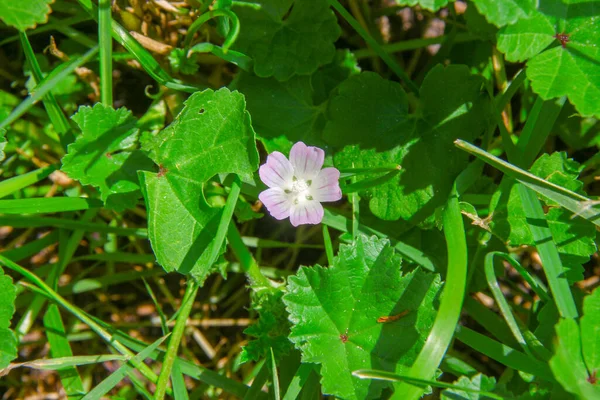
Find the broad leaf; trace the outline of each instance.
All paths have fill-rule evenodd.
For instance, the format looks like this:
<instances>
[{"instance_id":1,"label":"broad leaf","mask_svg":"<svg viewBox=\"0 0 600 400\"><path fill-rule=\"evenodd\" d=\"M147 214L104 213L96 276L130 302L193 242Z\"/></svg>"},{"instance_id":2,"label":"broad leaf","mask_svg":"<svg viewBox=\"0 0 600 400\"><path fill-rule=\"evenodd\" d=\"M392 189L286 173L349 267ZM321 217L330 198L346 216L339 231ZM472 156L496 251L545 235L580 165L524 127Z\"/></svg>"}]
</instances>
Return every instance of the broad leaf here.
<instances>
[{"instance_id":1,"label":"broad leaf","mask_svg":"<svg viewBox=\"0 0 600 400\"><path fill-rule=\"evenodd\" d=\"M101 197L107 207L120 211L134 206L141 195L137 174L138 170L152 170L156 167L145 154L136 148L138 144L139 131L136 125L136 120L126 108L115 110L98 102L94 107L80 107L79 112L72 117L83 133L69 146L67 154L62 161L62 170L68 174L71 178L79 180L82 184L88 184L98 187L101 193Z\"/></svg>"},{"instance_id":2,"label":"broad leaf","mask_svg":"<svg viewBox=\"0 0 600 400\"><path fill-rule=\"evenodd\" d=\"M380 381L361 380L353 376L351 372L360 369L378 369L402 374L407 371L421 349L435 318L437 298L441 285L438 275L426 273L419 269L403 275L401 271L401 260L387 241L360 235L354 245L341 245L340 250L331 267L301 267L296 276L289 277L288 292L284 297L292 324L290 339L302 351L302 361L321 364L323 392L346 399L380 398L382 389L388 385Z\"/></svg>"},{"instance_id":3,"label":"broad leaf","mask_svg":"<svg viewBox=\"0 0 600 400\"><path fill-rule=\"evenodd\" d=\"M493 392L496 387L496 379L493 377L489 377L482 374L478 374L470 378L463 376L453 383L455 385L474 390L489 392ZM467 392L456 389L446 389L441 394L441 400L480 400L489 399L489 397L481 395L475 392Z\"/></svg>"},{"instance_id":4,"label":"broad leaf","mask_svg":"<svg viewBox=\"0 0 600 400\"><path fill-rule=\"evenodd\" d=\"M561 319L556 326L557 341L556 346L555 353L549 363L556 379L566 391L576 395L580 399L591 399L600 398L600 386L591 382L593 371L588 371L585 364L583 354L588 351L597 350L597 348L588 349L582 346L583 333L575 320L571 319Z\"/></svg>"},{"instance_id":5,"label":"broad leaf","mask_svg":"<svg viewBox=\"0 0 600 400\"><path fill-rule=\"evenodd\" d=\"M280 82L273 78L260 78L248 73L241 72L232 86L245 94L248 109L252 116L253 125L257 132L262 138L271 139L284 136L292 142L301 141L313 145L323 144L321 137L325 121L324 113L326 104L332 90L348 77L359 72L356 62L352 54L347 51L338 51L332 63L324 66L310 76L296 76L284 82Z\"/></svg>"},{"instance_id":6,"label":"broad leaf","mask_svg":"<svg viewBox=\"0 0 600 400\"><path fill-rule=\"evenodd\" d=\"M587 2L574 1L566 2L551 0L540 0L537 12L532 13L530 17L520 19L514 24L505 27L498 32L498 49L504 53L509 61L527 61L527 75L531 80L533 90L545 100L566 95L578 111L585 116L600 116L600 49L597 45L600 41L600 32L597 21L600 2L596 0Z\"/></svg>"},{"instance_id":7,"label":"broad leaf","mask_svg":"<svg viewBox=\"0 0 600 400\"><path fill-rule=\"evenodd\" d=\"M13 283L11 278L3 273L3 271L0 267L0 370L7 367L11 361L17 357L17 340L13 332L10 328L11 319L15 311L16 288Z\"/></svg>"},{"instance_id":8,"label":"broad leaf","mask_svg":"<svg viewBox=\"0 0 600 400\"><path fill-rule=\"evenodd\" d=\"M473 2L481 14L485 16L488 21L498 27L502 27L509 24L514 24L520 19L529 17L535 10L535 4L533 0L473 0Z\"/></svg>"},{"instance_id":9,"label":"broad leaf","mask_svg":"<svg viewBox=\"0 0 600 400\"><path fill-rule=\"evenodd\" d=\"M424 8L432 11L436 11L448 4L449 0L395 0L395 3L399 5L414 6L418 5Z\"/></svg>"},{"instance_id":10,"label":"broad leaf","mask_svg":"<svg viewBox=\"0 0 600 400\"><path fill-rule=\"evenodd\" d=\"M215 235L220 216L220 209L210 207L203 196L203 188L206 182L218 174L235 173L248 181L258 166L258 155L255 144L255 136L245 104L244 98L239 92L232 92L226 89L215 91L210 90L194 93L185 103L185 107L171 124L155 136L145 137L150 141L144 144L160 168L159 174L146 172L140 175L144 188L144 195L148 211L148 227L151 244L158 261L167 272L177 271L183 274L191 274L201 281L205 278L211 267L205 250Z\"/></svg>"},{"instance_id":11,"label":"broad leaf","mask_svg":"<svg viewBox=\"0 0 600 400\"><path fill-rule=\"evenodd\" d=\"M335 164L340 168L367 168L393 164L401 165L400 173L388 182L365 192L371 210L377 217L388 220L404 219L419 222L432 214L435 208L443 204L446 200L454 180L467 164L468 158L455 149L453 141L458 138L476 139L487 127L491 111L489 97L482 91L483 79L471 74L466 66L437 66L428 73L421 87L421 102L416 115L407 115L404 110L404 96L399 95L393 82L374 79L364 73L359 76L363 85L357 85L354 94L355 98L364 99L361 104L345 95L347 105L345 114L347 119L352 119L353 115L371 107L366 103L373 101L366 95L373 92L372 85L384 93L396 93L396 96L385 95L388 101L395 103L386 105L386 110L392 110L392 115L382 115L378 113L362 113L364 120L351 132L343 132L338 128L336 140L341 141L346 136L348 146L334 157ZM372 127L378 126L379 120L384 120L391 130L378 136L373 135ZM363 146L358 146L351 142L353 138L371 138L371 143L365 143L365 139L359 139ZM337 104L338 110L344 102L333 97L331 104ZM340 122L330 121L326 129L330 129ZM343 120L342 114L336 111L338 121ZM385 85L389 86L385 92L380 87ZM360 127L369 127L361 131Z\"/></svg>"},{"instance_id":12,"label":"broad leaf","mask_svg":"<svg viewBox=\"0 0 600 400\"><path fill-rule=\"evenodd\" d=\"M43 23L47 22L48 15L51 11L49 4L53 3L53 0L28 0L25 4L21 2L12 0L0 0L0 19L4 21L6 24L14 27L22 31L29 29L35 28L38 23Z\"/></svg>"},{"instance_id":13,"label":"broad leaf","mask_svg":"<svg viewBox=\"0 0 600 400\"><path fill-rule=\"evenodd\" d=\"M585 297L583 305L583 316L580 321L582 346L583 350L583 357L587 368L590 373L596 372L596 377L600 372L600 289L596 289L591 294Z\"/></svg>"},{"instance_id":14,"label":"broad leaf","mask_svg":"<svg viewBox=\"0 0 600 400\"><path fill-rule=\"evenodd\" d=\"M320 66L331 62L335 53L334 43L342 32L327 2L318 0L295 1L291 0L262 0L249 2L261 4L260 10L247 6L239 6L234 9L241 23L240 34L233 48L251 57L254 61L254 71L258 77L274 77L280 81L285 81L295 75L310 75Z\"/></svg>"}]
</instances>

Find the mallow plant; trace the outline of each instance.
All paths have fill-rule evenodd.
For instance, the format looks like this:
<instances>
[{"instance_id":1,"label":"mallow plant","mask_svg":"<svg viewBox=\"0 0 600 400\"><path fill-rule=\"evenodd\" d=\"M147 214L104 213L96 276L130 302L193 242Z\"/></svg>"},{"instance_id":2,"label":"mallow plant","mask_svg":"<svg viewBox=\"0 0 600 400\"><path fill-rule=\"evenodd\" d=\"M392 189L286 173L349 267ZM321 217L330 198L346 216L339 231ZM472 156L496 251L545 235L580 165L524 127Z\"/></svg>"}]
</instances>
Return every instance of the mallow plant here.
<instances>
[{"instance_id":1,"label":"mallow plant","mask_svg":"<svg viewBox=\"0 0 600 400\"><path fill-rule=\"evenodd\" d=\"M326 396L343 399L600 399L600 267L597 253L600 122L600 1L556 0L233 0L115 0L0 0L0 390L6 398L46 397L76 399L318 399Z\"/></svg>"}]
</instances>

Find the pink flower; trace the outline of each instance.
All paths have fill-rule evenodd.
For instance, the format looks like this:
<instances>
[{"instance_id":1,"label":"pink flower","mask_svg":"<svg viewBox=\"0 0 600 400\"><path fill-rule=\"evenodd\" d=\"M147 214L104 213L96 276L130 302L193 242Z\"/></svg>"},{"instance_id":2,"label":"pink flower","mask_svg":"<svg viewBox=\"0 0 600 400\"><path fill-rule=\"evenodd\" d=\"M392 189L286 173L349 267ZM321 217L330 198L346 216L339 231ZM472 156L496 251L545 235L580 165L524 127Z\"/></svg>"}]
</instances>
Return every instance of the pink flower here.
<instances>
[{"instance_id":1,"label":"pink flower","mask_svg":"<svg viewBox=\"0 0 600 400\"><path fill-rule=\"evenodd\" d=\"M339 183L340 172L335 168L322 168L324 160L324 151L316 147L307 146L302 142L298 142L291 148L289 161L281 152L274 152L268 155L266 163L260 167L259 172L260 179L270 188L259 194L259 198L273 217L280 220L290 217L290 221L293 226L304 224L317 224L322 221L324 212L321 202L333 202L341 199L342 195Z\"/></svg>"}]
</instances>

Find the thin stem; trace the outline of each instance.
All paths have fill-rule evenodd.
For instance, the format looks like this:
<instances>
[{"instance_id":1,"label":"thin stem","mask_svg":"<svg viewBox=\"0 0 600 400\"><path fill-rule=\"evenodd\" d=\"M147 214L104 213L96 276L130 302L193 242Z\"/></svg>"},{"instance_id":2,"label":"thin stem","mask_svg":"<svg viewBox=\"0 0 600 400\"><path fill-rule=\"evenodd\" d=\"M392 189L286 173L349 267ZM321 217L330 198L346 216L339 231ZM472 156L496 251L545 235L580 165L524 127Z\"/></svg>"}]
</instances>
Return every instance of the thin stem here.
<instances>
[{"instance_id":1,"label":"thin stem","mask_svg":"<svg viewBox=\"0 0 600 400\"><path fill-rule=\"evenodd\" d=\"M322 225L323 236L326 253L328 263L330 266L333 265L334 255L333 251L333 247L331 239L327 225L323 224Z\"/></svg>"},{"instance_id":2,"label":"thin stem","mask_svg":"<svg viewBox=\"0 0 600 400\"><path fill-rule=\"evenodd\" d=\"M352 27L365 41L396 75L408 86L409 90L419 97L419 88L409 77L405 72L394 60L389 54L385 52L381 45L371 36L368 33L348 11L336 0L327 0L328 2Z\"/></svg>"},{"instance_id":3,"label":"thin stem","mask_svg":"<svg viewBox=\"0 0 600 400\"><path fill-rule=\"evenodd\" d=\"M248 278L251 286L256 289L268 289L272 291L273 287L269 280L262 274L258 265L250 252L244 244L239 232L234 224L230 224L227 237L231 248L238 259Z\"/></svg>"},{"instance_id":4,"label":"thin stem","mask_svg":"<svg viewBox=\"0 0 600 400\"><path fill-rule=\"evenodd\" d=\"M154 396L154 400L161 400L164 398L174 362L177 357L178 350L186 325L190 313L200 285L193 279L189 279L176 322L170 338L164 358L160 374L158 378L156 390Z\"/></svg>"},{"instance_id":5,"label":"thin stem","mask_svg":"<svg viewBox=\"0 0 600 400\"><path fill-rule=\"evenodd\" d=\"M228 49L233 45L239 35L240 25L237 15L231 11L226 9L217 9L201 15L189 28L184 43L184 49L189 49L192 40L194 35L204 23L213 18L218 17L228 17L231 21L231 28L228 35L223 44L222 48L224 53L227 53Z\"/></svg>"},{"instance_id":6,"label":"thin stem","mask_svg":"<svg viewBox=\"0 0 600 400\"><path fill-rule=\"evenodd\" d=\"M101 91L101 100L104 105L112 107L113 103L112 90L112 59L111 14L111 0L99 0L99 32L98 30L99 38L100 75Z\"/></svg>"}]
</instances>

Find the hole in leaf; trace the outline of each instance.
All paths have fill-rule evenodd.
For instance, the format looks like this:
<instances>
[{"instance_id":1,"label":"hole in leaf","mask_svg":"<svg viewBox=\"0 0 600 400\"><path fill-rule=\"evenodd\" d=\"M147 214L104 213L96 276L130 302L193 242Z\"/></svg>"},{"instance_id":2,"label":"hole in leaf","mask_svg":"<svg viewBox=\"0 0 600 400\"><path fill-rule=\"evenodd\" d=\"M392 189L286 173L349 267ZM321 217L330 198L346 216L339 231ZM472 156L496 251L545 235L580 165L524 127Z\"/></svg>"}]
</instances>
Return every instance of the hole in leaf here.
<instances>
[{"instance_id":1,"label":"hole in leaf","mask_svg":"<svg viewBox=\"0 0 600 400\"><path fill-rule=\"evenodd\" d=\"M198 112L199 114L203 114L205 111L204 107L203 109L202 107Z\"/></svg>"}]
</instances>

